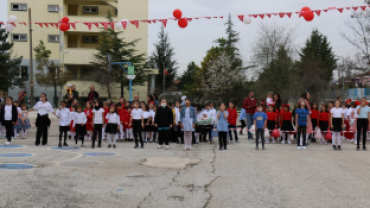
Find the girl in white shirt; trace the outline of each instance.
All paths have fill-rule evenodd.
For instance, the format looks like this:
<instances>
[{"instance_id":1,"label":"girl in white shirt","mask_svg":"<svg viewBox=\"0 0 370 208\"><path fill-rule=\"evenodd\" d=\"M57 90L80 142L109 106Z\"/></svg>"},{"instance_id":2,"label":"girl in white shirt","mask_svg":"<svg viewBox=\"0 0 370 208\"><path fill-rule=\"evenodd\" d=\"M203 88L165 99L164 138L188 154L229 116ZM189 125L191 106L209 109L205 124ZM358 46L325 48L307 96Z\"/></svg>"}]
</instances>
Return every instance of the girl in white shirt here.
<instances>
[{"instance_id":1,"label":"girl in white shirt","mask_svg":"<svg viewBox=\"0 0 370 208\"><path fill-rule=\"evenodd\" d=\"M21 106L21 110L20 112L18 124L19 124L19 128L22 134L22 139L26 139L27 137L27 130L31 127L30 122L28 118L28 113L27 109L26 104L22 104Z\"/></svg>"},{"instance_id":2,"label":"girl in white shirt","mask_svg":"<svg viewBox=\"0 0 370 208\"><path fill-rule=\"evenodd\" d=\"M202 108L199 104L195 106L195 107L197 114L197 122L198 120L202 120L204 119L203 110L202 112ZM196 129L195 134L196 144L199 144L199 138L200 136L203 131L202 127L198 125L196 125Z\"/></svg>"},{"instance_id":3,"label":"girl in white shirt","mask_svg":"<svg viewBox=\"0 0 370 208\"><path fill-rule=\"evenodd\" d=\"M149 112L147 107L146 104L142 103L141 106L141 108L143 112L144 126L142 130L142 137L144 142L147 143L149 128L149 120L150 122L149 118L151 115L151 113Z\"/></svg>"},{"instance_id":4,"label":"girl in white shirt","mask_svg":"<svg viewBox=\"0 0 370 208\"><path fill-rule=\"evenodd\" d=\"M72 105L70 108L70 116L71 120L70 127L70 138L68 139L77 139L75 138L76 136L76 129L74 123L75 123L73 119L74 118L76 113L77 113L77 110L75 105Z\"/></svg>"},{"instance_id":5,"label":"girl in white shirt","mask_svg":"<svg viewBox=\"0 0 370 208\"><path fill-rule=\"evenodd\" d=\"M139 135L141 146L141 148L144 148L144 145L141 132L144 127L144 121L143 114L143 110L139 108L139 102L137 101L135 101L134 106L135 108L131 111L130 126L133 126L133 130L135 141L135 149L139 147L138 144L139 141L137 137Z\"/></svg>"},{"instance_id":6,"label":"girl in white shirt","mask_svg":"<svg viewBox=\"0 0 370 208\"><path fill-rule=\"evenodd\" d=\"M116 109L115 104L111 104L109 113L107 113L106 118L108 121L108 122L105 128L105 131L108 135L108 140L109 144L108 147L109 149L112 145L112 141L113 143L113 148L116 148L116 134L120 129L120 116L116 113Z\"/></svg>"},{"instance_id":7,"label":"girl in white shirt","mask_svg":"<svg viewBox=\"0 0 370 208\"><path fill-rule=\"evenodd\" d=\"M70 127L69 126L71 122L70 111L67 107L66 109L66 105L65 101L61 101L61 105L58 110L57 109L56 115L59 120L59 143L58 147L61 148L62 146L62 142L63 132L64 134L64 141L63 146L68 146L67 142L67 132L70 131Z\"/></svg>"},{"instance_id":8,"label":"girl in white shirt","mask_svg":"<svg viewBox=\"0 0 370 208\"><path fill-rule=\"evenodd\" d=\"M331 109L330 114L331 112L331 120L332 136L332 140L333 150L341 150L341 132L344 126L344 112L343 108L340 107L340 102L337 100L335 103L335 107ZM337 143L338 147L336 145Z\"/></svg>"},{"instance_id":9,"label":"girl in white shirt","mask_svg":"<svg viewBox=\"0 0 370 208\"><path fill-rule=\"evenodd\" d=\"M148 124L147 128L148 130L148 134L149 142L151 143L153 142L154 134L153 130L154 124L154 115L153 117L154 112L153 110L154 106L152 102L150 103L149 104L149 111Z\"/></svg>"},{"instance_id":10,"label":"girl in white shirt","mask_svg":"<svg viewBox=\"0 0 370 208\"><path fill-rule=\"evenodd\" d=\"M86 130L85 125L87 121L87 119L85 113L84 114L82 106L83 105L79 104L77 106L77 112L74 116L73 120L74 122L74 126L76 129L76 139L75 144L77 145L79 139L80 137L82 141L82 145L80 146L84 147L84 135L86 134Z\"/></svg>"},{"instance_id":11,"label":"girl in white shirt","mask_svg":"<svg viewBox=\"0 0 370 208\"><path fill-rule=\"evenodd\" d=\"M99 148L101 147L102 135L102 131L104 120L104 116L105 110L103 109L103 105L102 101L95 100L95 107L92 112L93 114L94 131L92 141L92 148L95 148L95 142L97 135L99 136L98 145L97 147Z\"/></svg>"}]
</instances>

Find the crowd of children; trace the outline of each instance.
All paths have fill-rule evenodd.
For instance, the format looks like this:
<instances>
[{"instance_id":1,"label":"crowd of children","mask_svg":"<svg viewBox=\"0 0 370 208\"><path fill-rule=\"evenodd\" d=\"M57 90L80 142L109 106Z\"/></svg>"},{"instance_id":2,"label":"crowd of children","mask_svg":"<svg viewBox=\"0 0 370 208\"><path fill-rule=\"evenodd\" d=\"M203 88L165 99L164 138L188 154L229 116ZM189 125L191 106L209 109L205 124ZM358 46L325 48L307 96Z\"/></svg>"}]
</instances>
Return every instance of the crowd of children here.
<instances>
[{"instance_id":1,"label":"crowd of children","mask_svg":"<svg viewBox=\"0 0 370 208\"><path fill-rule=\"evenodd\" d=\"M256 133L256 150L259 150L259 142L262 142L262 150L266 149L265 145L270 142L275 143L280 140L281 144L292 144L295 136L298 149L306 150L308 144L307 139L324 145L331 139L334 150L341 150L341 139L345 138L354 141L359 151L360 144L366 151L366 143L370 114L370 108L364 99L352 102L348 99L345 106L340 106L340 101L330 102L326 104L309 103L306 92L291 111L289 103L281 104L279 96L268 93L266 100L262 100L250 107L241 109L239 117L234 102L228 102L228 109L223 102L219 107L219 112L215 109L212 102L208 102L204 106L191 104L191 99L187 98L181 101L161 103L157 105L148 95L148 102L129 102L120 97L119 102L115 103L110 100L104 102L99 99L87 102L84 109L81 103L73 102L68 108L66 102L62 101L55 114L59 120L59 147L68 146L67 137L77 145L80 140L83 147L84 141L91 140L91 148L102 147L102 140L108 140L108 148L116 148L117 141L135 141L135 148L144 148L144 143L158 142L161 149L163 144L168 150L168 142L185 143L184 150L192 150L192 145L209 141L211 145L215 130L217 129L220 150L227 150L227 144L232 141L239 142L237 130L240 126L239 134L243 134L243 129L251 122L247 119L253 119L255 128L245 129L249 133ZM5 105L0 105L0 136L14 138L21 136L22 140L27 138L27 131L31 126L26 105L18 106L18 102L13 100L9 97ZM38 119L37 123L42 121L43 117L49 112L55 112L50 108L45 95L41 103L36 104L33 109L38 109ZM170 116L156 115L158 108L162 113L171 111ZM164 120L168 121L169 117L172 121L163 126ZM362 144L360 141L361 131L363 139ZM199 121L208 121L201 125ZM7 146L12 141L8 138ZM39 107L44 103L47 107ZM249 117L252 111L254 116ZM241 125L236 124L238 119ZM17 114L13 114L15 108ZM47 144L47 140L42 143ZM36 141L36 145L41 143Z\"/></svg>"}]
</instances>

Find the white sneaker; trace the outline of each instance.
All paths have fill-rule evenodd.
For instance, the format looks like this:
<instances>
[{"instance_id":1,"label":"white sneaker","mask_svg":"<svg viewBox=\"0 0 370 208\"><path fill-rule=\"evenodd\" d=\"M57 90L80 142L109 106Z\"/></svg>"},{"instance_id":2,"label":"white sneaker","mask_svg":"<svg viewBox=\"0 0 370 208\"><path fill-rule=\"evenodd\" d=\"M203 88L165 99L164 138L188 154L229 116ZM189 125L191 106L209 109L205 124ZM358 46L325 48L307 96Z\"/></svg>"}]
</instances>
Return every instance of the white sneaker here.
<instances>
[{"instance_id":1,"label":"white sneaker","mask_svg":"<svg viewBox=\"0 0 370 208\"><path fill-rule=\"evenodd\" d=\"M299 150L301 150L301 147L299 146L296 148Z\"/></svg>"},{"instance_id":2,"label":"white sneaker","mask_svg":"<svg viewBox=\"0 0 370 208\"><path fill-rule=\"evenodd\" d=\"M274 145L276 143L274 138L272 142Z\"/></svg>"},{"instance_id":3,"label":"white sneaker","mask_svg":"<svg viewBox=\"0 0 370 208\"><path fill-rule=\"evenodd\" d=\"M285 144L285 140L283 140L282 139L281 144Z\"/></svg>"},{"instance_id":4,"label":"white sneaker","mask_svg":"<svg viewBox=\"0 0 370 208\"><path fill-rule=\"evenodd\" d=\"M292 144L291 140L289 138L288 143L289 145Z\"/></svg>"},{"instance_id":5,"label":"white sneaker","mask_svg":"<svg viewBox=\"0 0 370 208\"><path fill-rule=\"evenodd\" d=\"M266 139L266 142L264 143L268 144L269 143L269 139Z\"/></svg>"},{"instance_id":6,"label":"white sneaker","mask_svg":"<svg viewBox=\"0 0 370 208\"><path fill-rule=\"evenodd\" d=\"M7 146L11 144L12 143L8 141L4 144Z\"/></svg>"},{"instance_id":7,"label":"white sneaker","mask_svg":"<svg viewBox=\"0 0 370 208\"><path fill-rule=\"evenodd\" d=\"M169 148L168 144L167 146L166 144L165 149L168 150Z\"/></svg>"},{"instance_id":8,"label":"white sneaker","mask_svg":"<svg viewBox=\"0 0 370 208\"><path fill-rule=\"evenodd\" d=\"M162 149L162 145L160 145L159 144L158 149Z\"/></svg>"},{"instance_id":9,"label":"white sneaker","mask_svg":"<svg viewBox=\"0 0 370 208\"><path fill-rule=\"evenodd\" d=\"M303 146L302 149L305 150L306 150L306 146Z\"/></svg>"}]
</instances>

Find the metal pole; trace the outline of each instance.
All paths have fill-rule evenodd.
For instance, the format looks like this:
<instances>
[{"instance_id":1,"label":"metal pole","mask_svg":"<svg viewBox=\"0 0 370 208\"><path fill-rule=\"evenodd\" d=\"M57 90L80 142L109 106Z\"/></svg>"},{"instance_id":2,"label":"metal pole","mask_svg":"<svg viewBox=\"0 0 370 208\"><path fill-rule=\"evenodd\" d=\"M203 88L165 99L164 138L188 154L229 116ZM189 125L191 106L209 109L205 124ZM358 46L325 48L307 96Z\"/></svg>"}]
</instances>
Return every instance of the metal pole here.
<instances>
[{"instance_id":1,"label":"metal pole","mask_svg":"<svg viewBox=\"0 0 370 208\"><path fill-rule=\"evenodd\" d=\"M31 8L28 9L28 13L29 31L29 40L30 48L30 78L31 100L31 106L35 105L34 104L34 95L33 76L33 60L32 37L32 32L31 15Z\"/></svg>"},{"instance_id":2,"label":"metal pole","mask_svg":"<svg viewBox=\"0 0 370 208\"><path fill-rule=\"evenodd\" d=\"M163 72L163 88L164 98L166 98L166 94L165 85L165 70L166 70L164 67Z\"/></svg>"},{"instance_id":3,"label":"metal pole","mask_svg":"<svg viewBox=\"0 0 370 208\"><path fill-rule=\"evenodd\" d=\"M132 79L130 79L129 82L130 94L129 92L130 96L130 103L132 100Z\"/></svg>"},{"instance_id":4,"label":"metal pole","mask_svg":"<svg viewBox=\"0 0 370 208\"><path fill-rule=\"evenodd\" d=\"M344 90L344 81L345 71L344 58L345 57L342 57L343 61L343 92Z\"/></svg>"}]
</instances>

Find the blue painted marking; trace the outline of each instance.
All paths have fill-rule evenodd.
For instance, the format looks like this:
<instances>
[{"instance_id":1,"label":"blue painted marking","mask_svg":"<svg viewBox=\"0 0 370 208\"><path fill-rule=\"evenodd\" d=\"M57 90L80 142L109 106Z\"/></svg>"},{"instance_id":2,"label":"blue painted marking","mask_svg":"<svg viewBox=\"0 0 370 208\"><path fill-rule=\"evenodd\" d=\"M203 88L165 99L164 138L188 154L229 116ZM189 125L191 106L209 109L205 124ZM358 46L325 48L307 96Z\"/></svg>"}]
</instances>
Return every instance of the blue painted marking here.
<instances>
[{"instance_id":1,"label":"blue painted marking","mask_svg":"<svg viewBox=\"0 0 370 208\"><path fill-rule=\"evenodd\" d=\"M5 145L0 145L0 148L9 149L19 148L23 148L23 146L21 145L7 145L9 146Z\"/></svg>"},{"instance_id":2,"label":"blue painted marking","mask_svg":"<svg viewBox=\"0 0 370 208\"><path fill-rule=\"evenodd\" d=\"M0 157L30 157L33 155L29 153L6 153L4 154L0 154Z\"/></svg>"},{"instance_id":3,"label":"blue painted marking","mask_svg":"<svg viewBox=\"0 0 370 208\"><path fill-rule=\"evenodd\" d=\"M119 192L124 190L122 189L117 189L118 192L119 190Z\"/></svg>"},{"instance_id":4,"label":"blue painted marking","mask_svg":"<svg viewBox=\"0 0 370 208\"><path fill-rule=\"evenodd\" d=\"M91 157L100 156L112 156L116 155L115 153L105 152L91 152L89 153L85 153L82 155L87 156L93 156Z\"/></svg>"},{"instance_id":5,"label":"blue painted marking","mask_svg":"<svg viewBox=\"0 0 370 208\"><path fill-rule=\"evenodd\" d=\"M0 169L3 170L1 169L6 170L13 170L28 169L34 168L34 166L33 165L25 164L0 164Z\"/></svg>"},{"instance_id":6,"label":"blue painted marking","mask_svg":"<svg viewBox=\"0 0 370 208\"><path fill-rule=\"evenodd\" d=\"M55 150L79 150L82 148L78 147L64 147L64 146L61 148L57 147L53 147L50 149Z\"/></svg>"}]
</instances>

